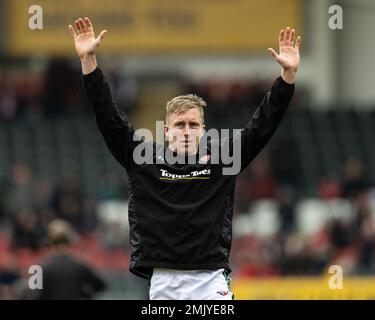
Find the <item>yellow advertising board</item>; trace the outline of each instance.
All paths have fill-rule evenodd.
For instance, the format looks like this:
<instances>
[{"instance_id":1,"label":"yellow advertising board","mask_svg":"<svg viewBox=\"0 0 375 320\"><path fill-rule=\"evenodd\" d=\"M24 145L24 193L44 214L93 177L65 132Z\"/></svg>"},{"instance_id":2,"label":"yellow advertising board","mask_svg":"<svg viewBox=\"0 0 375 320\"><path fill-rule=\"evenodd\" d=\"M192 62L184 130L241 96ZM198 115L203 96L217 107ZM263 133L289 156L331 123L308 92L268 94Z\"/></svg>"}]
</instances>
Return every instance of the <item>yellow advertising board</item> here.
<instances>
[{"instance_id":1,"label":"yellow advertising board","mask_svg":"<svg viewBox=\"0 0 375 320\"><path fill-rule=\"evenodd\" d=\"M276 46L280 28L290 25L301 30L301 0L188 0L64 0L5 0L6 27L8 52L17 55L37 53L55 54L72 54L72 43L66 27L77 18L88 16L93 22L96 32L106 29L108 30L102 52L122 53L126 52L143 53L158 52L163 53L194 52L243 52L265 50L270 46ZM30 29L29 22L35 16L28 11L33 4L41 7L43 15L43 29Z\"/></svg>"},{"instance_id":2,"label":"yellow advertising board","mask_svg":"<svg viewBox=\"0 0 375 320\"><path fill-rule=\"evenodd\" d=\"M342 284L342 288L332 288L329 284L329 278L325 277L289 277L285 278L273 278L235 279L232 283L232 289L235 295L235 299L242 300L371 300L375 299L375 277L345 277Z\"/></svg>"}]
</instances>

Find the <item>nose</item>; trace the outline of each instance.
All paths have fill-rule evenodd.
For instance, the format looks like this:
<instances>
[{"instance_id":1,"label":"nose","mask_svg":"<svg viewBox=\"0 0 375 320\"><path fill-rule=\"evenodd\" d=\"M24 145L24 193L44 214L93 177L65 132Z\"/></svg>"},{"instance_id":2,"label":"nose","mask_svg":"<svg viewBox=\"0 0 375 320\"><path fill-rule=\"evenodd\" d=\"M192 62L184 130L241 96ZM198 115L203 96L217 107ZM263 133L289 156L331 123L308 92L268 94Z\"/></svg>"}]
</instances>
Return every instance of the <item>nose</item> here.
<instances>
[{"instance_id":1,"label":"nose","mask_svg":"<svg viewBox=\"0 0 375 320\"><path fill-rule=\"evenodd\" d=\"M183 134L185 135L189 135L190 132L190 128L189 124L186 124L183 129Z\"/></svg>"}]
</instances>

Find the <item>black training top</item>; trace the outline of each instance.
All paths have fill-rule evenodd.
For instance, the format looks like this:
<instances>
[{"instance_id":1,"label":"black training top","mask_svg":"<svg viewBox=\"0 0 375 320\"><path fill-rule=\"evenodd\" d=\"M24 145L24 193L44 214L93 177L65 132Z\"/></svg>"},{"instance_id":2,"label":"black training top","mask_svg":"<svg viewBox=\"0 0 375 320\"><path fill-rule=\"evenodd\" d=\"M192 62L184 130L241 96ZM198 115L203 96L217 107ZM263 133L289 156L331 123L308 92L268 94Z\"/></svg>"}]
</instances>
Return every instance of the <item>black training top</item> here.
<instances>
[{"instance_id":1,"label":"black training top","mask_svg":"<svg viewBox=\"0 0 375 320\"><path fill-rule=\"evenodd\" d=\"M235 142L239 142L241 154L234 152L233 156L240 157L241 172L263 148L276 130L289 104L294 92L294 85L287 84L280 76L274 83L271 91L267 93L246 127L229 138L213 140L194 157L198 160L195 164L168 164L163 153L171 150L151 141L152 153L142 152L148 159L147 163L139 164L134 161L133 152L143 141L134 141L134 129L123 112L118 109L113 99L107 82L101 70L98 68L91 73L83 76L84 87L95 115L96 123L111 153L127 171L129 180L129 216L131 251L130 272L145 278L149 277L154 267L189 270L211 270L223 268L230 271L228 259L231 246L233 206L236 174L224 175L222 170L229 165L212 159L220 159L219 151L226 146L232 153Z\"/></svg>"}]
</instances>

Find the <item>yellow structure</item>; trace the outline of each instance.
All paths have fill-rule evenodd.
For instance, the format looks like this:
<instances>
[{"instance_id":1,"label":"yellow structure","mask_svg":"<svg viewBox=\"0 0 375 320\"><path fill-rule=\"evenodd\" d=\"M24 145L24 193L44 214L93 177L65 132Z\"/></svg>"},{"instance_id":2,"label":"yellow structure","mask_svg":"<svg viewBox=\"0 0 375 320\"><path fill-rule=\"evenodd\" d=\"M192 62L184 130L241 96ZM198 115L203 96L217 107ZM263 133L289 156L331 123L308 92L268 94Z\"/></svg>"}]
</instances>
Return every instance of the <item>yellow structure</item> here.
<instances>
[{"instance_id":1,"label":"yellow structure","mask_svg":"<svg viewBox=\"0 0 375 320\"><path fill-rule=\"evenodd\" d=\"M121 53L126 52L139 52L143 53L164 52L170 53L179 52L233 52L266 50L270 46L276 46L278 33L281 28L289 25L295 27L301 32L302 9L301 0L289 0L285 1L275 0L188 0L121 0L74 0L60 1L42 0L36 1L43 11L43 30L30 30L28 22L33 15L28 9L37 3L33 0L6 0L7 23L6 30L12 30L12 35L8 38L7 47L12 54L24 54L39 53L54 54L73 54L72 42L67 31L67 25L73 22L78 17L89 16L93 21L96 31L100 31L105 28L109 31L107 35L101 52Z\"/></svg>"},{"instance_id":2,"label":"yellow structure","mask_svg":"<svg viewBox=\"0 0 375 320\"><path fill-rule=\"evenodd\" d=\"M287 277L285 278L266 278L234 279L232 282L232 289L235 295L235 300L326 300L370 300L375 299L375 277L349 277L343 279L343 286L342 290L339 289L333 290L329 288L329 277Z\"/></svg>"}]
</instances>

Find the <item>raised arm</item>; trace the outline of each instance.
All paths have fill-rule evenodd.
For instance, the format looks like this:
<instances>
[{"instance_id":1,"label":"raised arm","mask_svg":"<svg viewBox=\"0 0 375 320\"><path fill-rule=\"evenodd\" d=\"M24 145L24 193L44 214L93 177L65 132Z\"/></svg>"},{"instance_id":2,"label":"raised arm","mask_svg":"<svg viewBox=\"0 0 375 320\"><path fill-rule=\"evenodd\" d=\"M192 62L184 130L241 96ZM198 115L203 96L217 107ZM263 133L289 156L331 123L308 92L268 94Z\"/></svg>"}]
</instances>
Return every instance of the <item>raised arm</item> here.
<instances>
[{"instance_id":1,"label":"raised arm","mask_svg":"<svg viewBox=\"0 0 375 320\"><path fill-rule=\"evenodd\" d=\"M126 116L122 111L118 109L116 103L112 97L108 83L105 78L102 71L98 68L95 53L104 37L106 30L102 31L96 39L91 21L87 18L75 20L75 28L69 24L69 30L74 40L76 51L81 60L84 87L88 98L95 115L96 123L109 149L118 162L129 171L133 160L132 156L135 145L133 140L134 132L134 128L130 125Z\"/></svg>"},{"instance_id":2,"label":"raised arm","mask_svg":"<svg viewBox=\"0 0 375 320\"><path fill-rule=\"evenodd\" d=\"M268 142L280 124L281 120L287 109L292 98L294 92L296 76L300 61L299 51L301 43L301 37L298 37L294 43L295 30L288 27L286 30L281 30L279 38L279 54L270 48L268 49L277 62L282 66L281 76L275 81L270 92L265 95L260 105L256 110L251 120L244 129L241 130L241 171L255 158Z\"/></svg>"}]
</instances>

